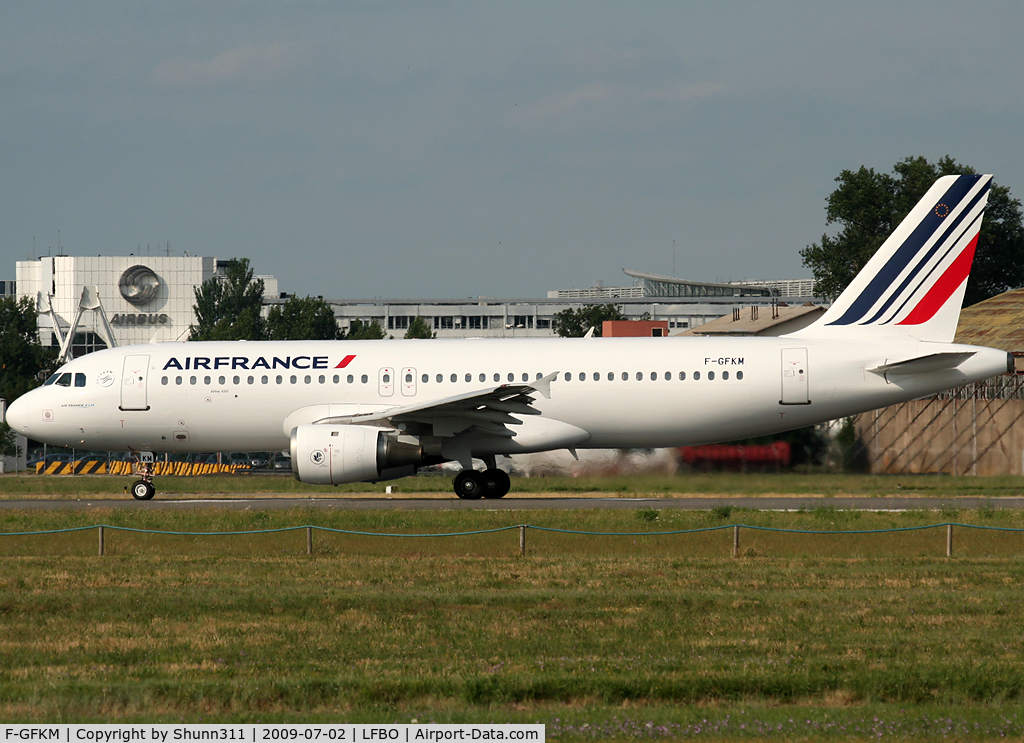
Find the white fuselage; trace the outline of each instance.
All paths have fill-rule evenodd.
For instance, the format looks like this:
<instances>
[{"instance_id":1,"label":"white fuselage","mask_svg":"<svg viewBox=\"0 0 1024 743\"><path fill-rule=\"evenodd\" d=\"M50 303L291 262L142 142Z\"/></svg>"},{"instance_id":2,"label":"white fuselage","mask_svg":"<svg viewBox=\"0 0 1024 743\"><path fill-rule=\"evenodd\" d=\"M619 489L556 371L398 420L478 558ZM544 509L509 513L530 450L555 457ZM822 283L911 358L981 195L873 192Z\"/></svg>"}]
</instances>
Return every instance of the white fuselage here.
<instances>
[{"instance_id":1,"label":"white fuselage","mask_svg":"<svg viewBox=\"0 0 1024 743\"><path fill-rule=\"evenodd\" d=\"M533 405L544 419L568 424L590 434L578 448L664 447L723 441L777 432L858 413L997 375L1007 370L1006 353L994 349L948 344L877 340L871 343L780 337L336 341L162 343L103 350L69 362L59 371L72 377L29 392L10 406L7 419L19 433L45 443L91 449L167 452L266 451L287 449L291 427L302 422L292 414L316 406L333 414L354 414L438 400L505 383L531 382L557 371L548 396L537 395ZM956 368L891 378L869 369L925 353L972 351L973 355ZM539 444L517 448L512 437L508 452L552 448Z\"/></svg>"}]
</instances>

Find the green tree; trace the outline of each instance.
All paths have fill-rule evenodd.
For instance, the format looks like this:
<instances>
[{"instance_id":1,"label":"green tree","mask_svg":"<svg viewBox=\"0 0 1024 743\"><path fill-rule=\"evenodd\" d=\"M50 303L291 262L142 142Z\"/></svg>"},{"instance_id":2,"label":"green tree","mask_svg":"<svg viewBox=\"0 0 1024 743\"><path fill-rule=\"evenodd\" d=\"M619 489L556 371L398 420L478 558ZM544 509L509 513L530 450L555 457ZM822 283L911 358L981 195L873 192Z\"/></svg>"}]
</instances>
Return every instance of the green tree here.
<instances>
[{"instance_id":1,"label":"green tree","mask_svg":"<svg viewBox=\"0 0 1024 743\"><path fill-rule=\"evenodd\" d=\"M840 185L827 199L826 223L840 225L835 237L824 233L820 243L813 243L801 251L804 265L812 269L817 293L834 299L842 292L900 222L940 175L975 174L975 169L959 164L947 155L933 164L922 157L907 158L895 165L892 174L881 173L863 166L857 171L843 170L836 180ZM1008 188L993 183L964 300L966 306L1024 284L1024 224L1019 200L1012 198Z\"/></svg>"},{"instance_id":2,"label":"green tree","mask_svg":"<svg viewBox=\"0 0 1024 743\"><path fill-rule=\"evenodd\" d=\"M56 360L56 350L44 349L39 343L36 310L32 301L26 297L17 300L12 296L0 297L0 396L9 404L21 395L40 384L40 373L53 368ZM13 431L4 423L0 423L0 455L14 455L18 454Z\"/></svg>"},{"instance_id":3,"label":"green tree","mask_svg":"<svg viewBox=\"0 0 1024 743\"><path fill-rule=\"evenodd\" d=\"M432 339L436 338L436 334L431 328L429 324L424 318L417 316L411 321L407 330L404 336L405 339Z\"/></svg>"},{"instance_id":4,"label":"green tree","mask_svg":"<svg viewBox=\"0 0 1024 743\"><path fill-rule=\"evenodd\" d=\"M606 320L625 320L621 305L609 304L588 304L578 308L568 308L555 314L553 318L553 328L559 337L583 337L591 327L595 329L594 335L598 337L602 335L602 322Z\"/></svg>"},{"instance_id":5,"label":"green tree","mask_svg":"<svg viewBox=\"0 0 1024 743\"><path fill-rule=\"evenodd\" d=\"M270 310L267 317L267 337L271 340L337 340L343 337L330 304L321 298L306 297L302 298L292 296L284 304L274 305Z\"/></svg>"},{"instance_id":6,"label":"green tree","mask_svg":"<svg viewBox=\"0 0 1024 743\"><path fill-rule=\"evenodd\" d=\"M247 258L236 258L228 261L224 276L216 276L206 281L194 291L196 301L194 307L197 323L190 328L190 340L262 340L267 338L266 322L262 315L262 303L264 291L263 279L255 279Z\"/></svg>"},{"instance_id":7,"label":"green tree","mask_svg":"<svg viewBox=\"0 0 1024 743\"><path fill-rule=\"evenodd\" d=\"M387 335L376 319L366 323L359 319L351 321L348 333L344 336L346 340L363 340L384 339Z\"/></svg>"}]
</instances>

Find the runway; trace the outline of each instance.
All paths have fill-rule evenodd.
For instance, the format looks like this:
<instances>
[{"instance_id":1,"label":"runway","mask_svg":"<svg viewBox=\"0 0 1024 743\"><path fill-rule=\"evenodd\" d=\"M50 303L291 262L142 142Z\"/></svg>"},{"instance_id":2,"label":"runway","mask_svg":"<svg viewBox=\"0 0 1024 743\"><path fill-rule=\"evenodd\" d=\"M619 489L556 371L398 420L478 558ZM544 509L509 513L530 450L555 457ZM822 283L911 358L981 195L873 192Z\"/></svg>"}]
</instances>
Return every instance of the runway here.
<instances>
[{"instance_id":1,"label":"runway","mask_svg":"<svg viewBox=\"0 0 1024 743\"><path fill-rule=\"evenodd\" d=\"M203 497L158 495L153 501L137 501L129 497L40 497L0 500L0 510L91 510L96 509L139 510L221 509L244 510L403 510L416 511L439 510L528 511L534 510L647 509L709 510L722 507L766 511L792 511L831 508L842 510L891 511L989 508L994 509L1024 509L1024 497L944 496L791 496L781 495L747 496L610 497L596 495L589 496L542 495L471 501L433 495L401 496L299 497L264 495L221 497Z\"/></svg>"}]
</instances>

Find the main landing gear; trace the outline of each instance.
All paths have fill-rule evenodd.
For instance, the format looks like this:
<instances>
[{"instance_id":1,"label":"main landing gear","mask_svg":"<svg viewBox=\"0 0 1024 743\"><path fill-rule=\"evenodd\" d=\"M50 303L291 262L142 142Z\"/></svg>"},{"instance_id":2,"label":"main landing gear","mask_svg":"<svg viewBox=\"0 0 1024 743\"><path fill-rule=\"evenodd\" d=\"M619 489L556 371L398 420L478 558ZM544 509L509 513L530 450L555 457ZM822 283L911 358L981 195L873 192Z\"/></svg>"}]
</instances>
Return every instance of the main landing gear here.
<instances>
[{"instance_id":1,"label":"main landing gear","mask_svg":"<svg viewBox=\"0 0 1024 743\"><path fill-rule=\"evenodd\" d=\"M153 465L149 462L145 462L141 464L140 473L141 479L133 483L131 487L131 493L134 499L139 500L150 500L156 495L156 490L153 484Z\"/></svg>"},{"instance_id":2,"label":"main landing gear","mask_svg":"<svg viewBox=\"0 0 1024 743\"><path fill-rule=\"evenodd\" d=\"M509 474L495 467L489 467L486 471L482 472L470 469L463 470L454 478L453 487L456 495L461 499L477 499L482 498L494 499L503 497L509 492L511 485Z\"/></svg>"}]
</instances>

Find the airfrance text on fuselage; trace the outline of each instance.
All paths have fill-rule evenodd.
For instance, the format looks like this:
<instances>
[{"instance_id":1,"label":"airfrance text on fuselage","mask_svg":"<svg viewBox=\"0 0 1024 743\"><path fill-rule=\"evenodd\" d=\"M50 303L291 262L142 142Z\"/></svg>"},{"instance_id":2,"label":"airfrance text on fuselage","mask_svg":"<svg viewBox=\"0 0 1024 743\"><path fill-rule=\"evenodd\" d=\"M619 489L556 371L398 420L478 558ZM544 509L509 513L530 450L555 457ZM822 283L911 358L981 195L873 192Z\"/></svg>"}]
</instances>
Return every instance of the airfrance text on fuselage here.
<instances>
[{"instance_id":1,"label":"airfrance text on fuselage","mask_svg":"<svg viewBox=\"0 0 1024 743\"><path fill-rule=\"evenodd\" d=\"M233 370L280 369L329 369L329 356L301 356L267 357L260 356L253 360L247 357L230 357L226 356L210 357L197 356L184 358L184 364L175 357L171 357L164 365L163 370L173 369L182 370L208 370L229 369Z\"/></svg>"}]
</instances>

